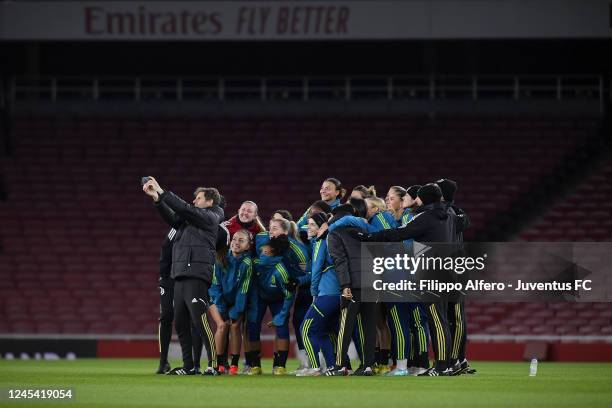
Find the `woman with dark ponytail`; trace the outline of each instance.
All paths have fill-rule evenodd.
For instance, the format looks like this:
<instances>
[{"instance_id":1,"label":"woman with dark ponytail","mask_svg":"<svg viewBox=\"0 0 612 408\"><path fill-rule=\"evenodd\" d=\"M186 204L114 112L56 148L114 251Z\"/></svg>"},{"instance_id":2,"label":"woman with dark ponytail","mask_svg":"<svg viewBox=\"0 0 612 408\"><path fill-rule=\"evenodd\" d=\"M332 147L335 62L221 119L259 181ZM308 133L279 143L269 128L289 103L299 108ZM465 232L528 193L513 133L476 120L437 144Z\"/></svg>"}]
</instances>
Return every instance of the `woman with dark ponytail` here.
<instances>
[{"instance_id":1,"label":"woman with dark ponytail","mask_svg":"<svg viewBox=\"0 0 612 408\"><path fill-rule=\"evenodd\" d=\"M401 222L399 226L403 226L407 224L414 216L414 211L417 206L416 200L418 191L421 187L421 185L413 185L406 190L406 194L403 198L402 204L403 214L402 212Z\"/></svg>"},{"instance_id":2,"label":"woman with dark ponytail","mask_svg":"<svg viewBox=\"0 0 612 408\"><path fill-rule=\"evenodd\" d=\"M367 206L363 199L351 198L348 203L343 204L332 211L333 216L329 223L327 243L329 252L334 263L339 284L342 289L340 301L341 307L335 367L332 371L326 372L326 375L348 375L349 369L349 362L347 356L348 347L356 331L360 341L356 342L360 356L361 365L352 375L369 376L374 375L376 337L377 303L362 301L361 288L360 284L361 280L362 266L360 261L361 243L353 237L355 232L366 232L367 228L351 226L344 226L333 229L334 224L348 217L353 218L366 225Z\"/></svg>"},{"instance_id":3,"label":"woman with dark ponytail","mask_svg":"<svg viewBox=\"0 0 612 408\"><path fill-rule=\"evenodd\" d=\"M269 238L277 238L281 236L288 238L289 246L285 252L278 255L280 256L289 273L289 283L288 288L291 292L295 292L295 302L293 310L292 321L298 347L298 356L300 360L300 365L298 371L308 366L308 360L300 330L300 326L309 307L312 302L312 298L310 294L311 272L311 263L310 252L305 244L299 239L295 222L279 217L271 219L269 225ZM264 232L257 235L262 236Z\"/></svg>"},{"instance_id":4,"label":"woman with dark ponytail","mask_svg":"<svg viewBox=\"0 0 612 408\"><path fill-rule=\"evenodd\" d=\"M327 249L327 233L325 232L319 236L320 227L329 220L329 215L325 213L316 213L308 219L308 235L311 239L312 251L312 281L310 290L314 300L307 312L301 326L302 336L310 367L296 372L296 376L319 376L325 374L318 355L321 350L328 369L333 373L335 362L335 356L334 352L337 339L338 323L341 289L336 274L334 264Z\"/></svg>"},{"instance_id":5,"label":"woman with dark ponytail","mask_svg":"<svg viewBox=\"0 0 612 408\"><path fill-rule=\"evenodd\" d=\"M342 198L346 195L347 191L346 189L338 179L331 177L324 180L320 189L320 196L322 201L329 206L329 210L324 212L328 213L339 205ZM302 235L306 233L307 229L308 218L312 213L312 205L304 213L297 222L297 226L300 233Z\"/></svg>"},{"instance_id":6,"label":"woman with dark ponytail","mask_svg":"<svg viewBox=\"0 0 612 408\"><path fill-rule=\"evenodd\" d=\"M261 375L261 346L260 339L261 327L267 308L272 316L272 320L266 323L268 327L274 327L276 332L273 371L274 375L286 375L286 364L290 344L288 323L290 311L294 298L292 291L288 289L289 274L282 261L282 256L289 248L289 239L285 234L274 238L269 238L266 233L258 233L255 239L255 244L258 258L253 260L253 290L249 295L254 298L253 307L247 311L247 319L249 342L248 362L251 367L248 375Z\"/></svg>"},{"instance_id":7,"label":"woman with dark ponytail","mask_svg":"<svg viewBox=\"0 0 612 408\"><path fill-rule=\"evenodd\" d=\"M427 370L429 363L428 347L429 341L429 327L425 308L422 303L408 302L409 312L410 346L409 365L409 375L417 375L421 374ZM400 226L404 226L414 218L414 211L418 205L416 201L418 191L422 185L412 185L406 191L402 204L403 212ZM412 245L412 240L403 241L407 245Z\"/></svg>"},{"instance_id":8,"label":"woman with dark ponytail","mask_svg":"<svg viewBox=\"0 0 612 408\"><path fill-rule=\"evenodd\" d=\"M229 351L231 355L231 364L229 370L230 375L238 375L238 362L241 345L243 323L247 305L247 296L251 287L252 263L250 252L252 241L252 235L248 230L243 229L236 232L232 239L229 251L222 258L218 257L216 262L211 286L209 293L212 303L209 312L216 324L215 342L217 349L219 371L224 373L227 362L227 339L230 338Z\"/></svg>"},{"instance_id":9,"label":"woman with dark ponytail","mask_svg":"<svg viewBox=\"0 0 612 408\"><path fill-rule=\"evenodd\" d=\"M399 322L390 315L396 311L385 304L379 303L377 306L377 334L376 365L374 368L374 372L379 375L383 375L390 371L388 364L389 356L397 357L398 355L403 358L403 354L406 349L400 346L404 345L402 335L408 333L408 323L402 324L402 327L398 330ZM370 232L376 232L385 229L397 228L396 222L392 215L387 210L385 202L380 197L370 197L365 200L367 211L365 215L365 219L352 216L344 217L329 227L330 233L337 228L351 226L361 228ZM357 202L353 197L349 202ZM404 307L400 304L399 308ZM392 344L395 345L392 349Z\"/></svg>"}]
</instances>

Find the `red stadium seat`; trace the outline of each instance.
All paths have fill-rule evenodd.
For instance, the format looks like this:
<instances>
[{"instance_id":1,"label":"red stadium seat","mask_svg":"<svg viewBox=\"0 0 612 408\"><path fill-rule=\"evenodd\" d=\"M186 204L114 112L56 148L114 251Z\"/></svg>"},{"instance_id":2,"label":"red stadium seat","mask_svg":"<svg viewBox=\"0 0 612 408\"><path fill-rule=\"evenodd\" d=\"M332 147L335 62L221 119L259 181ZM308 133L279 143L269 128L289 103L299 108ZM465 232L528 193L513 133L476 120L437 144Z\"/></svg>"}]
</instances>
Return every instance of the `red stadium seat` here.
<instances>
[{"instance_id":1,"label":"red stadium seat","mask_svg":"<svg viewBox=\"0 0 612 408\"><path fill-rule=\"evenodd\" d=\"M382 197L388 187L399 183L406 186L450 176L461 184L457 202L469 213L472 224L466 240L486 230L493 216L519 203L521 195L550 173L581 140L596 129L591 119L484 118L441 118L432 123L421 118L329 119L130 119L64 118L55 121L37 117L16 120L14 155L2 168L9 199L0 204L0 275L12 278L0 280L0 332L31 333L50 331L61 333L156 333L158 302L156 289L158 248L168 227L156 217L150 200L137 190L140 175L152 174L187 200L196 185L217 185L229 201L228 214L234 214L241 200L256 199L264 222L278 208L288 208L296 219L318 197L318 189L331 164L340 171L337 175L347 187L375 181ZM612 177L612 165L607 166L520 235L528 240L607 239L612 238L611 204L600 191ZM528 304L513 305L467 303L469 328L475 333L502 334L556 333L555 326L565 332L579 331L560 324L574 317L593 322L584 326L584 333L608 330L610 317L604 307L593 305L584 309ZM420 154L410 156L411 164L403 176L393 171L378 171L372 181L372 169L386 169L390 163L406 163L406 142ZM49 192L53 205L32 200L31 190L44 188L40 175L45 175L54 188ZM588 213L602 220L595 225L584 225L585 202L589 204ZM248 169L249 184L236 177L237 168ZM214 172L200 167L203 157L214 161ZM439 156L441 146L457 153L448 160ZM369 154L373 140L384 155ZM356 157L367 160L368 168L356 166ZM39 318L32 319L29 310L34 310ZM102 193L92 187L104 185ZM599 318L608 319L608 324L595 320Z\"/></svg>"}]
</instances>

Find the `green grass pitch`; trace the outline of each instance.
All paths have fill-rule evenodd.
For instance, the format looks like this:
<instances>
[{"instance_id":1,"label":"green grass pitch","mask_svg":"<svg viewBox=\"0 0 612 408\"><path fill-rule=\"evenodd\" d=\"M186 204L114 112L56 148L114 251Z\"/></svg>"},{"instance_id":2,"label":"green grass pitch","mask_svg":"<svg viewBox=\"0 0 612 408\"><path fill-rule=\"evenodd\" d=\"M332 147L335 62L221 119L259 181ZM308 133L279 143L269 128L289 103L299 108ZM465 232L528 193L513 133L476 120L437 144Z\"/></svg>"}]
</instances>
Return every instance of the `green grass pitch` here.
<instances>
[{"instance_id":1,"label":"green grass pitch","mask_svg":"<svg viewBox=\"0 0 612 408\"><path fill-rule=\"evenodd\" d=\"M0 399L0 407L44 406L129 407L281 407L285 408L302 407L314 408L343 407L541 407L612 407L612 364L596 363L540 363L537 377L529 377L529 363L471 362L479 374L471 376L427 378L421 377L334 377L300 378L292 376L277 377L270 375L258 377L235 376L203 377L160 376L152 374L156 368L156 360L96 359L86 359L73 361L22 361L0 360L0 388L3 394ZM27 402L7 400L7 388L63 388L67 387L74 389L74 401L56 402L47 401ZM263 371L269 373L271 361L265 361ZM294 368L298 363L290 361L287 368Z\"/></svg>"}]
</instances>

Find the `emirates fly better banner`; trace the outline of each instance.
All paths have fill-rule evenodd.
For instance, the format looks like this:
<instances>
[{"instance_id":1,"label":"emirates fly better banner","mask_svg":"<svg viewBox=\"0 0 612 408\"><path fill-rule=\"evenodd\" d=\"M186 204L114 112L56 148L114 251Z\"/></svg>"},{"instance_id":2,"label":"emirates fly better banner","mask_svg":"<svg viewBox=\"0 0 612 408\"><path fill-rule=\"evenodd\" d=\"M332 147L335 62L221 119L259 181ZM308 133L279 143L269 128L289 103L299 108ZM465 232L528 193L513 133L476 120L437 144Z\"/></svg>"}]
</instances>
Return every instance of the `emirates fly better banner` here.
<instances>
[{"instance_id":1,"label":"emirates fly better banner","mask_svg":"<svg viewBox=\"0 0 612 408\"><path fill-rule=\"evenodd\" d=\"M124 1L88 2L36 1L0 2L0 40L255 40L432 39L457 38L585 38L608 37L612 36L610 0L577 0L447 0L417 1L400 1L214 1L190 2L172 1L138 2Z\"/></svg>"}]
</instances>

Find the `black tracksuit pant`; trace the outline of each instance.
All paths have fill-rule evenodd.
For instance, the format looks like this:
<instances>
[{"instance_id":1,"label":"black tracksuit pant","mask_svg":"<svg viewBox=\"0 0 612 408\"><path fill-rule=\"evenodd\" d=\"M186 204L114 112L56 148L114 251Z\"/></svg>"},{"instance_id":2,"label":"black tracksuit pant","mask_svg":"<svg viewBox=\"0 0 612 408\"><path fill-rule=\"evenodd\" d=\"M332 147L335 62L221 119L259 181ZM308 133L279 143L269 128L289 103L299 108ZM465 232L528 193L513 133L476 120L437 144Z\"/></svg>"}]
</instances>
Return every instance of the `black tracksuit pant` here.
<instances>
[{"instance_id":1,"label":"black tracksuit pant","mask_svg":"<svg viewBox=\"0 0 612 408\"><path fill-rule=\"evenodd\" d=\"M440 372L447 369L450 356L451 335L448 322L447 315L448 303L444 301L433 303L426 303L425 307L428 317L430 336L435 359L435 369Z\"/></svg>"},{"instance_id":2,"label":"black tracksuit pant","mask_svg":"<svg viewBox=\"0 0 612 408\"><path fill-rule=\"evenodd\" d=\"M197 337L201 338L209 356L209 359L213 367L217 367L217 361L214 334L208 321L206 313L209 305L209 298L208 294L209 284L202 280L195 278L184 278L175 280L174 291L174 315L175 327L181 346L184 368L191 369L194 365L194 360L192 351L193 345L191 330L192 322Z\"/></svg>"},{"instance_id":3,"label":"black tracksuit pant","mask_svg":"<svg viewBox=\"0 0 612 408\"><path fill-rule=\"evenodd\" d=\"M447 313L450 331L452 339L451 342L451 350L450 357L451 363L457 360L462 361L465 359L465 355L467 336L467 328L465 310L465 304L463 299L456 302L449 302L448 304Z\"/></svg>"},{"instance_id":4,"label":"black tracksuit pant","mask_svg":"<svg viewBox=\"0 0 612 408\"><path fill-rule=\"evenodd\" d=\"M169 347L172 335L172 325L174 318L174 281L170 279L160 281L160 310L158 336L158 341L160 353L160 364L164 364L168 362L168 355ZM193 346L193 352L195 365L199 367L203 345L202 340L195 330L192 323L191 333Z\"/></svg>"},{"instance_id":5,"label":"black tracksuit pant","mask_svg":"<svg viewBox=\"0 0 612 408\"><path fill-rule=\"evenodd\" d=\"M377 335L376 326L379 311L377 303L371 302L361 302L361 291L356 289L352 289L354 303L343 298L342 302L343 306L340 313L340 321L337 345L336 364L337 367L349 367L348 355L348 351L355 325L360 322L358 326L363 333L359 333L364 343L362 347L364 351L361 363L364 367L373 367L376 361L375 358L376 336Z\"/></svg>"}]
</instances>

